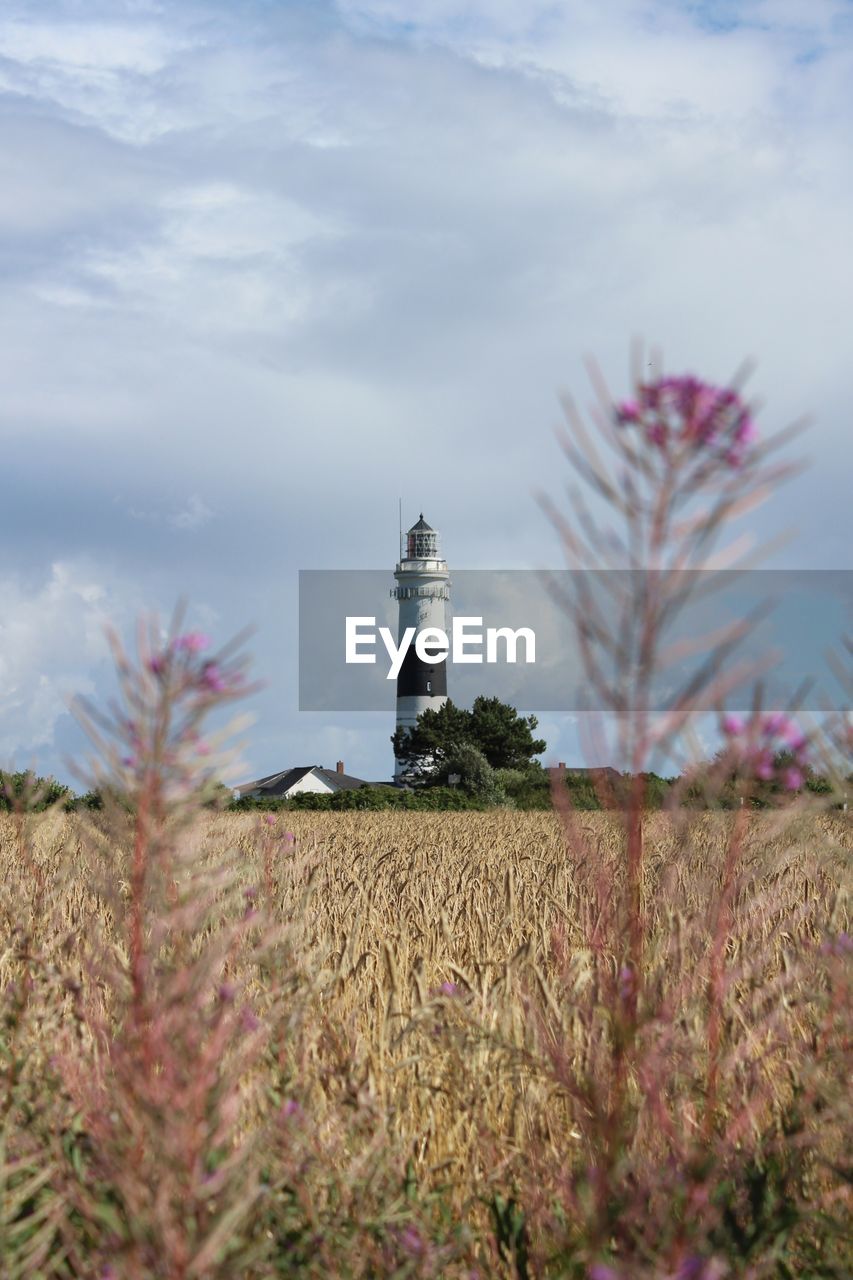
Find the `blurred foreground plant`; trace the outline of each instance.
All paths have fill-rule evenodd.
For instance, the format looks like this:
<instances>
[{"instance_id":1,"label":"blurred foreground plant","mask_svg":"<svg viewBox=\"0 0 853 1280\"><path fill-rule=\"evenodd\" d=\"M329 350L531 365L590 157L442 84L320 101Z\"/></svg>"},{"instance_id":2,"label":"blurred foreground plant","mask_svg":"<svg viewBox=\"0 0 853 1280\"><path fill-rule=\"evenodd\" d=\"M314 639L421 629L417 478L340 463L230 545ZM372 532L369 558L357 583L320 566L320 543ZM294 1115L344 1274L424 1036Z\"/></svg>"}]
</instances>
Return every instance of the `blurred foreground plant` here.
<instances>
[{"instance_id":1,"label":"blurred foreground plant","mask_svg":"<svg viewBox=\"0 0 853 1280\"><path fill-rule=\"evenodd\" d=\"M28 916L44 942L25 932L14 957L19 980L5 989L6 1029L0 1042L5 1079L4 1141L0 1149L0 1277L38 1274L140 1280L284 1275L427 1276L441 1272L454 1255L421 1220L423 1207L406 1190L404 1163L364 1082L345 1027L335 1026L322 1010L328 981L323 954L304 934L301 917L311 892L312 870L286 837L261 824L249 864L242 849L212 855L205 842L203 806L221 768L220 734L207 733L209 717L246 690L245 663L236 646L208 658L206 637L173 629L165 639L153 623L140 629L138 661L112 637L121 695L105 713L83 706L80 715L98 750L89 781L104 800L104 810L79 822L75 866L62 869L99 903L97 915L75 921L45 920L45 882L27 842L26 796L20 802L19 872L33 871L31 886L20 875L4 906ZM44 982L38 1024L28 1028L41 1060L25 1082L15 1043L35 981ZM283 919L276 890L279 876L293 878L302 906ZM308 1066L325 1040L339 1048L322 1056L336 1068L323 1080ZM293 856L281 867L282 847Z\"/></svg>"},{"instance_id":2,"label":"blurred foreground plant","mask_svg":"<svg viewBox=\"0 0 853 1280\"><path fill-rule=\"evenodd\" d=\"M734 777L740 798L720 866L708 870L706 902L692 902L679 892L678 858L687 856L698 825L673 788L670 866L653 889L645 836L644 787L654 763L674 754L698 717L721 705L751 674L734 660L737 643L750 630L749 618L696 641L702 663L658 710L654 691L671 658L669 630L696 588L696 571L736 562L737 546L719 552L714 543L731 522L761 502L794 468L769 459L784 437L760 443L749 407L737 388L718 388L693 377L638 376L633 399L617 404L593 370L599 401L593 435L569 401L563 449L578 475L618 520L602 526L580 493L572 491L568 517L546 501L572 569L620 571L603 575L606 608L584 572L571 574L571 595L565 598L583 656L587 681L618 726L616 745L593 744L597 755L619 756L629 769L625 792L607 798L621 811L624 842L619 857L592 846L558 774L552 791L575 872L584 944L571 952L558 932L553 937L554 959L562 978L539 1011L537 1069L553 1084L577 1131L578 1145L560 1168L535 1155L517 1193L527 1215L532 1273L624 1280L646 1277L715 1280L730 1276L845 1275L842 1152L850 1133L845 1091L849 1043L848 988L840 964L824 965L811 903L786 908L780 884L760 889L750 879L750 786L776 779L784 790L799 791L809 760L809 741L790 716L756 713L748 720L724 719L725 750L703 782L708 803ZM745 912L754 944L747 953L733 948ZM780 935L789 940L781 973L772 961ZM778 833L803 810L804 801L779 815ZM649 898L664 891L666 908Z\"/></svg>"}]
</instances>

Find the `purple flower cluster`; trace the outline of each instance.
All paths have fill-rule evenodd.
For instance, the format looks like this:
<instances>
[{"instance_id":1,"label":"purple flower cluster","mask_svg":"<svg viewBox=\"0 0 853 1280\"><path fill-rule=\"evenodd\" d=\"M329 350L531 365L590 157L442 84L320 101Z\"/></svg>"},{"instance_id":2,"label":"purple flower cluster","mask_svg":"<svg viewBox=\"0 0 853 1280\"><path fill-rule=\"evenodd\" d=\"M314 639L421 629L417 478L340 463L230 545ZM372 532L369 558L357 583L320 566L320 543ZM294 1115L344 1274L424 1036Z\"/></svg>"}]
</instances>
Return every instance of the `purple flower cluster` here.
<instances>
[{"instance_id":1,"label":"purple flower cluster","mask_svg":"<svg viewBox=\"0 0 853 1280\"><path fill-rule=\"evenodd\" d=\"M835 937L826 937L820 947L821 955L841 958L853 955L853 937L844 930Z\"/></svg>"},{"instance_id":2,"label":"purple flower cluster","mask_svg":"<svg viewBox=\"0 0 853 1280\"><path fill-rule=\"evenodd\" d=\"M674 1276L674 1280L721 1280L728 1270L724 1263L716 1259L706 1259L696 1255L689 1255L679 1266Z\"/></svg>"},{"instance_id":3,"label":"purple flower cluster","mask_svg":"<svg viewBox=\"0 0 853 1280\"><path fill-rule=\"evenodd\" d=\"M176 638L173 644L174 650L178 652L198 653L206 649L210 646L210 638L203 634L198 632L190 632Z\"/></svg>"},{"instance_id":4,"label":"purple flower cluster","mask_svg":"<svg viewBox=\"0 0 853 1280\"><path fill-rule=\"evenodd\" d=\"M223 668L220 664L212 660L205 660L197 666L190 660L210 647L210 638L200 632L189 632L174 638L168 647L152 655L147 661L147 670L163 682L173 668L173 661L179 655L185 658L179 669L182 677L189 680L201 695L231 694L239 692L244 679L240 672Z\"/></svg>"},{"instance_id":5,"label":"purple flower cluster","mask_svg":"<svg viewBox=\"0 0 853 1280\"><path fill-rule=\"evenodd\" d=\"M624 965L619 969L618 980L618 984L619 996L623 1003L630 1001L636 991L636 976L632 967L628 965Z\"/></svg>"},{"instance_id":6,"label":"purple flower cluster","mask_svg":"<svg viewBox=\"0 0 853 1280\"><path fill-rule=\"evenodd\" d=\"M665 377L651 383L639 385L636 398L616 405L616 421L619 426L637 426L642 429L648 442L665 453L684 444L715 451L732 467L738 467L743 463L748 446L756 440L755 425L747 406L735 390L708 385L689 374L677 377Z\"/></svg>"},{"instance_id":7,"label":"purple flower cluster","mask_svg":"<svg viewBox=\"0 0 853 1280\"><path fill-rule=\"evenodd\" d=\"M667 1280L721 1280L727 1272L725 1265L716 1259L708 1259L692 1254L682 1260L674 1272L667 1272ZM626 1273L604 1263L597 1262L591 1265L588 1271L588 1280L624 1280Z\"/></svg>"},{"instance_id":8,"label":"purple flower cluster","mask_svg":"<svg viewBox=\"0 0 853 1280\"><path fill-rule=\"evenodd\" d=\"M229 688L229 681L216 663L212 662L205 662L202 666L199 678L199 685L208 692L215 693L226 692Z\"/></svg>"},{"instance_id":9,"label":"purple flower cluster","mask_svg":"<svg viewBox=\"0 0 853 1280\"><path fill-rule=\"evenodd\" d=\"M296 844L296 837L294 833L290 831L271 831L262 833L263 834L289 848ZM272 813L267 813L262 817L261 822L262 829L266 827L272 828L276 827L276 816Z\"/></svg>"},{"instance_id":10,"label":"purple flower cluster","mask_svg":"<svg viewBox=\"0 0 853 1280\"><path fill-rule=\"evenodd\" d=\"M404 1252L413 1257L420 1257L426 1252L426 1246L422 1236L415 1226L406 1226L400 1233L399 1240L400 1245Z\"/></svg>"},{"instance_id":11,"label":"purple flower cluster","mask_svg":"<svg viewBox=\"0 0 853 1280\"><path fill-rule=\"evenodd\" d=\"M248 1004L242 1008L240 1018L241 1029L249 1035L259 1030L262 1024L254 1010Z\"/></svg>"},{"instance_id":12,"label":"purple flower cluster","mask_svg":"<svg viewBox=\"0 0 853 1280\"><path fill-rule=\"evenodd\" d=\"M788 791L798 791L803 787L808 760L808 740L793 720L783 713L772 713L754 718L748 722L736 715L728 714L723 717L722 728L732 750L746 774L766 782L778 781ZM781 768L777 767L777 758L780 754L789 758Z\"/></svg>"}]
</instances>

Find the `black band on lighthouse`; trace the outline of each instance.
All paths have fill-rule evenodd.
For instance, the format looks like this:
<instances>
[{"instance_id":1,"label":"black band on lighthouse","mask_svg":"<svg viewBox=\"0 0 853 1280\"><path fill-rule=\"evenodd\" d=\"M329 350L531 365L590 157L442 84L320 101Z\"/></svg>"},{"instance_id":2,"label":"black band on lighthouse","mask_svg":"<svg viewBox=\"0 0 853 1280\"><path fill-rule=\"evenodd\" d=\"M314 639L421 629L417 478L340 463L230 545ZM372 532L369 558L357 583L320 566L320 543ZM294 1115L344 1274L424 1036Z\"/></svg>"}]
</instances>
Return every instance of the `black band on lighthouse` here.
<instances>
[{"instance_id":1,"label":"black band on lighthouse","mask_svg":"<svg viewBox=\"0 0 853 1280\"><path fill-rule=\"evenodd\" d=\"M414 646L410 646L405 655L397 681L397 697L413 696L434 697L445 697L447 693L447 682L446 661L430 664L424 663L417 655Z\"/></svg>"}]
</instances>

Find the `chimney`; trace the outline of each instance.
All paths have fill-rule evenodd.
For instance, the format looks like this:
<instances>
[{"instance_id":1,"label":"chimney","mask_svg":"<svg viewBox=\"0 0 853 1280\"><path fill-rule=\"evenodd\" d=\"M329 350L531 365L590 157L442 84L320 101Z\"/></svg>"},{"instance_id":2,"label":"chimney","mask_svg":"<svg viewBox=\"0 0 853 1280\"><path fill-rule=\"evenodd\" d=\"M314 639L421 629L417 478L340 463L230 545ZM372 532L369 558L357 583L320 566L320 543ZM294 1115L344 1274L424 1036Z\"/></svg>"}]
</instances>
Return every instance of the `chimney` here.
<instances>
[{"instance_id":1,"label":"chimney","mask_svg":"<svg viewBox=\"0 0 853 1280\"><path fill-rule=\"evenodd\" d=\"M558 762L557 768L561 771L565 771L566 767L565 762Z\"/></svg>"},{"instance_id":2,"label":"chimney","mask_svg":"<svg viewBox=\"0 0 853 1280\"><path fill-rule=\"evenodd\" d=\"M342 760L338 760L336 764L336 774L344 774L345 770L344 766L344 762Z\"/></svg>"}]
</instances>

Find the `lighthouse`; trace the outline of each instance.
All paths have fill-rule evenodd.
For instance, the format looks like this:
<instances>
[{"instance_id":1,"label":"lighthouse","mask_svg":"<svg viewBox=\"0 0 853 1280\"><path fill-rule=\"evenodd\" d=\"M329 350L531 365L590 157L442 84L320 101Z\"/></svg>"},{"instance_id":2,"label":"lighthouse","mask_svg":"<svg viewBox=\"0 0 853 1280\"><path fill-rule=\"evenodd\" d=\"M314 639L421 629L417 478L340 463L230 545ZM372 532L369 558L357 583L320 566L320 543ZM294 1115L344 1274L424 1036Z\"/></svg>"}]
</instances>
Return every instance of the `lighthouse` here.
<instances>
[{"instance_id":1,"label":"lighthouse","mask_svg":"<svg viewBox=\"0 0 853 1280\"><path fill-rule=\"evenodd\" d=\"M402 640L407 628L413 627L417 633L431 626L446 632L446 606L450 596L450 579L447 563L441 556L438 533L425 520L422 512L419 519L407 533L405 548L400 548L401 557L394 574L397 584L391 593L399 604L398 643ZM396 724L398 730L414 728L420 714L427 709L437 710L447 701L446 661L424 662L417 654L413 643L408 649L397 679ZM395 779L401 779L404 765L398 759L395 763Z\"/></svg>"}]
</instances>

